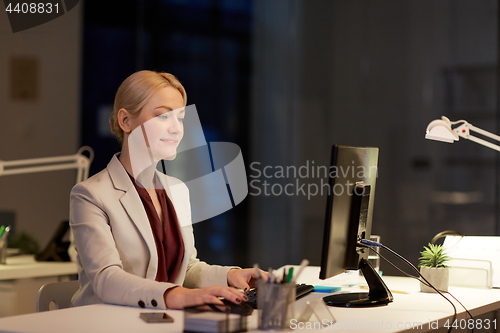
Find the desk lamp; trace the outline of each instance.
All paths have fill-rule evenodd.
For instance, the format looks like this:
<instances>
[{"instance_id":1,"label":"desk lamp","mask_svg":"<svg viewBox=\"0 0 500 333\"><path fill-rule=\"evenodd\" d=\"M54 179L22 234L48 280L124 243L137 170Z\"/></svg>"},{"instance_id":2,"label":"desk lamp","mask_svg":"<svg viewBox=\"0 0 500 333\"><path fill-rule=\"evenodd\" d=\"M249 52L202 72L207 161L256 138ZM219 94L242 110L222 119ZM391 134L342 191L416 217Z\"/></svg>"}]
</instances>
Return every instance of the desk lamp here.
<instances>
[{"instance_id":1,"label":"desk lamp","mask_svg":"<svg viewBox=\"0 0 500 333\"><path fill-rule=\"evenodd\" d=\"M500 142L500 136L496 135L474 126L466 121L462 120L452 122L446 117L442 115L442 118L431 122L427 128L425 138L427 139L451 143L458 141L460 137L470 140L495 150L500 151L500 146L491 143L487 141L471 135L470 132L475 132ZM452 126L457 124L462 124L458 126L452 129Z\"/></svg>"},{"instance_id":2,"label":"desk lamp","mask_svg":"<svg viewBox=\"0 0 500 333\"><path fill-rule=\"evenodd\" d=\"M73 155L50 157L28 159L9 161L0 160L0 177L10 175L28 174L40 172L64 170L73 169L77 169L76 184L88 178L90 166L94 156L93 148L84 146L79 149L77 153ZM69 227L69 223L65 220L58 228L52 239L44 250L38 253L34 258L38 261L68 261L70 258L67 250L68 246L72 246L72 237L70 234L70 242L62 248L62 239ZM88 151L89 158L82 153ZM74 253L74 248L71 248L69 251Z\"/></svg>"},{"instance_id":3,"label":"desk lamp","mask_svg":"<svg viewBox=\"0 0 500 333\"><path fill-rule=\"evenodd\" d=\"M52 157L39 158L9 161L0 160L0 176L34 173L38 172L64 170L69 169L76 169L77 171L76 184L88 178L90 166L93 159L94 153L91 147L84 146L79 149L77 153L73 155ZM88 157L83 154L86 150L90 156Z\"/></svg>"}]
</instances>

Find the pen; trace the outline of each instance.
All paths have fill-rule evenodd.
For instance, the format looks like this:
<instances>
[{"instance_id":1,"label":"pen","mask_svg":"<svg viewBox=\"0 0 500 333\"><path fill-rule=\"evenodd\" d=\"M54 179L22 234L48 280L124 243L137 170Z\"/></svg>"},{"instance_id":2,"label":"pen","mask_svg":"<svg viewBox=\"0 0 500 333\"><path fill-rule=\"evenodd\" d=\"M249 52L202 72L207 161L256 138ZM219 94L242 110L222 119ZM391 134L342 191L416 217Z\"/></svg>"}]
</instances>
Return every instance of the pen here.
<instances>
[{"instance_id":1,"label":"pen","mask_svg":"<svg viewBox=\"0 0 500 333\"><path fill-rule=\"evenodd\" d=\"M10 230L10 226L7 226L2 229L2 235L0 236L0 240L2 240L6 239Z\"/></svg>"},{"instance_id":2,"label":"pen","mask_svg":"<svg viewBox=\"0 0 500 333\"><path fill-rule=\"evenodd\" d=\"M10 225L8 226L6 226L3 231L1 238L2 239L6 239L10 231L10 227L11 229Z\"/></svg>"},{"instance_id":3,"label":"pen","mask_svg":"<svg viewBox=\"0 0 500 333\"><path fill-rule=\"evenodd\" d=\"M1 227L0 225L0 236L1 238L4 232L5 228L5 227L3 224Z\"/></svg>"},{"instance_id":4,"label":"pen","mask_svg":"<svg viewBox=\"0 0 500 333\"><path fill-rule=\"evenodd\" d=\"M260 273L258 264L256 262L254 265L254 270L255 268L256 275L258 279L262 279L262 277Z\"/></svg>"},{"instance_id":5,"label":"pen","mask_svg":"<svg viewBox=\"0 0 500 333\"><path fill-rule=\"evenodd\" d=\"M284 267L283 270L283 274L282 278L281 283L287 283L287 276L286 267Z\"/></svg>"},{"instance_id":6,"label":"pen","mask_svg":"<svg viewBox=\"0 0 500 333\"><path fill-rule=\"evenodd\" d=\"M309 265L309 261L307 259L303 259L297 271L297 273L292 279L293 282L295 282L298 278L302 272L305 267Z\"/></svg>"},{"instance_id":7,"label":"pen","mask_svg":"<svg viewBox=\"0 0 500 333\"><path fill-rule=\"evenodd\" d=\"M292 267L290 267L288 271L287 282L288 283L290 283L292 281L293 273L294 268Z\"/></svg>"}]
</instances>

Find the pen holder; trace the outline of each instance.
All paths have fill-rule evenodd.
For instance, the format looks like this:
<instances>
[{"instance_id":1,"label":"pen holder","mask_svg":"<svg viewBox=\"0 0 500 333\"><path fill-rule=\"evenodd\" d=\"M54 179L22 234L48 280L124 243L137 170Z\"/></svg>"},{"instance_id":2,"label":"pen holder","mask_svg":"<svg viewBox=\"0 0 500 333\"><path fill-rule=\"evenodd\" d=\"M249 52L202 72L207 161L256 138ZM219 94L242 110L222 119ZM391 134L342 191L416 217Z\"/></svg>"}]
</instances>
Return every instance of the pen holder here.
<instances>
[{"instance_id":1,"label":"pen holder","mask_svg":"<svg viewBox=\"0 0 500 333\"><path fill-rule=\"evenodd\" d=\"M292 283L269 283L259 280L258 285L258 296L257 303L259 311L258 317L259 329L264 330L279 330L290 329L290 322L294 317L296 293L296 286Z\"/></svg>"}]
</instances>

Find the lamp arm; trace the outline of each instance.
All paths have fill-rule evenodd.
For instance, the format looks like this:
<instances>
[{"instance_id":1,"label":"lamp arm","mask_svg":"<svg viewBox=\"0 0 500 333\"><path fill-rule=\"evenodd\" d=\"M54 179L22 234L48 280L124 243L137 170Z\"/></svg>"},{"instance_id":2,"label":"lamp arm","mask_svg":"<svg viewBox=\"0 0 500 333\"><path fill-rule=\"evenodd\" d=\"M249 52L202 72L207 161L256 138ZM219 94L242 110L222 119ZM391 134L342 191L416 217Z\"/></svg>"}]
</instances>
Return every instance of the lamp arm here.
<instances>
[{"instance_id":1,"label":"lamp arm","mask_svg":"<svg viewBox=\"0 0 500 333\"><path fill-rule=\"evenodd\" d=\"M500 136L496 135L484 130L472 125L472 124L469 123L469 129L480 134L493 139L497 141L500 141Z\"/></svg>"},{"instance_id":2,"label":"lamp arm","mask_svg":"<svg viewBox=\"0 0 500 333\"><path fill-rule=\"evenodd\" d=\"M472 141L490 148L495 150L500 151L500 146L493 144L485 140L470 135L468 139Z\"/></svg>"},{"instance_id":3,"label":"lamp arm","mask_svg":"<svg viewBox=\"0 0 500 333\"><path fill-rule=\"evenodd\" d=\"M465 121L462 125L454 129L454 130L459 136L490 148L495 150L500 151L500 146L497 145L482 139L474 136L469 133L472 132L476 132L486 137L488 137L497 141L500 141L500 136L491 133L475 126Z\"/></svg>"},{"instance_id":4,"label":"lamp arm","mask_svg":"<svg viewBox=\"0 0 500 333\"><path fill-rule=\"evenodd\" d=\"M51 157L8 161L4 161L0 160L0 176L32 173L48 171L52 171L72 169L77 169L77 176L76 183L80 182L88 178L89 170L94 154L92 148L85 146L80 148L78 152L74 155ZM88 151L90 156L88 157L82 154L84 151Z\"/></svg>"}]
</instances>

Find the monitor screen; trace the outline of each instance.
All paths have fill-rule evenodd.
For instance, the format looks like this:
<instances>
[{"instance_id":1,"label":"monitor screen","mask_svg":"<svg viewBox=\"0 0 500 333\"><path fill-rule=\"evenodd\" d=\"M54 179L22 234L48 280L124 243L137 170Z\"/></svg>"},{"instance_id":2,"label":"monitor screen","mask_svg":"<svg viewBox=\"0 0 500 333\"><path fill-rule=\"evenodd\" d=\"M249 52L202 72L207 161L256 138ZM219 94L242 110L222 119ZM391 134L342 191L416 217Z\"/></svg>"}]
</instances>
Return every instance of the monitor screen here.
<instances>
[{"instance_id":1,"label":"monitor screen","mask_svg":"<svg viewBox=\"0 0 500 333\"><path fill-rule=\"evenodd\" d=\"M329 178L329 191L327 199L320 276L322 280L347 271L361 269L370 287L370 293L360 293L356 297L353 293L346 297L342 296L325 298L326 304L338 306L370 306L382 304L386 304L392 300L392 296L381 279L368 262L368 250L358 242L362 239L369 239L371 233L375 186L377 177L378 153L378 148L334 145L332 151ZM378 290L376 295L389 293L377 300L373 297L368 296L380 288L384 290Z\"/></svg>"}]
</instances>

